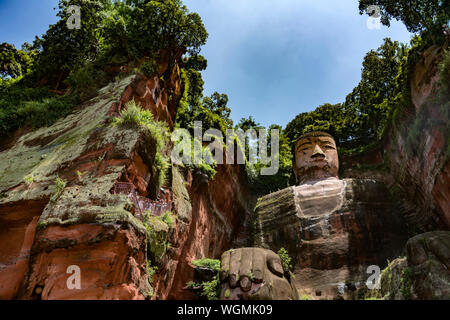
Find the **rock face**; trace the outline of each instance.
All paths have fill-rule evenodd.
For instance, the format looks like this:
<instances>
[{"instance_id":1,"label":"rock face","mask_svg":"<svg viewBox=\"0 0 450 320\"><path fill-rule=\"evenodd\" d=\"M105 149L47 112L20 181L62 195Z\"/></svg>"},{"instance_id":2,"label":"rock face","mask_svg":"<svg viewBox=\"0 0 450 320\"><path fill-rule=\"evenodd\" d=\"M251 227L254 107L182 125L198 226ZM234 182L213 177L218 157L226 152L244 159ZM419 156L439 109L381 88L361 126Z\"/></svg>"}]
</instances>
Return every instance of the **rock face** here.
<instances>
[{"instance_id":1,"label":"rock face","mask_svg":"<svg viewBox=\"0 0 450 320\"><path fill-rule=\"evenodd\" d=\"M226 251L221 258L221 263L220 278L222 283L220 295L220 298L226 300L298 300L298 290L293 286L292 279L289 273L284 272L281 259L277 254L270 250L259 248L240 248Z\"/></svg>"},{"instance_id":2,"label":"rock face","mask_svg":"<svg viewBox=\"0 0 450 320\"><path fill-rule=\"evenodd\" d=\"M111 128L108 123L113 101L117 100L133 78L126 78L120 82L102 89L98 97L90 101L78 111L59 121L49 128L43 128L22 136L11 149L4 151L0 154L1 189L4 197L0 200L1 237L7 242L11 241L12 246L1 249L2 265L0 276L1 280L13 278L15 282L1 281L0 297L4 299L18 298L25 299L80 299L109 299L113 298L142 299L148 290L146 270L145 241L145 228L134 215L127 197L111 194L114 183L125 176L138 185L151 175L150 165L153 161L152 154L143 152L145 141L150 142L149 137L142 131L123 128ZM81 268L82 290L67 290L67 268L75 264Z\"/></svg>"},{"instance_id":3,"label":"rock face","mask_svg":"<svg viewBox=\"0 0 450 320\"><path fill-rule=\"evenodd\" d=\"M440 102L437 98L439 90L439 78L438 65L443 49L434 45L423 52L422 57L413 70L411 78L411 106L403 108L400 113L398 124L392 128L385 149L385 153L389 159L390 173L405 194L407 200L404 205L404 210L408 223L416 226L419 230L450 229L450 196L448 190L450 190L450 163L448 157L450 119L445 115L449 112L444 110L445 106L444 102L448 102L450 97L443 97Z\"/></svg>"},{"instance_id":4,"label":"rock face","mask_svg":"<svg viewBox=\"0 0 450 320\"><path fill-rule=\"evenodd\" d=\"M115 82L100 90L97 97L78 107L73 113L49 127L32 131L22 130L0 146L0 299L195 299L191 290L185 290L186 283L194 278L193 259L218 258L229 248L256 245L276 251L284 246L293 259L296 286L300 292L318 299L353 298L369 276L366 272L369 265L385 266L387 261L400 256L407 239L407 226L417 226L419 230L449 229L450 223L450 166L447 157L449 124L439 103L432 99L438 92L436 66L441 49L434 47L426 51L413 72L411 87L412 108L402 110L398 122L387 139L385 147L365 156L363 163L376 167L383 164L384 170L354 170L361 159L349 159L344 180L328 180L308 187L291 187L261 198L254 213L255 195L250 192L243 166L219 165L214 180L199 172L193 172L184 167L172 166L164 187L166 200L173 203L174 222L170 225L157 220L147 223L127 196L112 193L117 182L131 183L138 195L153 200L161 195L156 179L154 138L144 129L110 126L110 120L122 110L127 102L133 99L152 112L157 120L166 121L172 128L182 87L178 64L169 70L169 62L163 53L158 76L147 78L142 75L131 76ZM407 258L397 258L382 275L382 296L391 299L420 299L449 298L449 233L442 231L423 234L410 239L406 245ZM69 266L79 266L81 273L81 289L68 289ZM394 186L401 189L403 202L399 207L390 197ZM421 133L415 141L409 134L417 130ZM247 223L255 217L252 235ZM158 268L152 277L149 262ZM157 236L150 239L149 230Z\"/></svg>"},{"instance_id":5,"label":"rock face","mask_svg":"<svg viewBox=\"0 0 450 320\"><path fill-rule=\"evenodd\" d=\"M242 167L235 165L219 165L214 179L210 181L202 175L192 175L189 171L183 174L183 170L174 170L172 189L174 194L176 211L179 219L175 230L170 239L171 245L167 255L167 259L161 272L157 275L158 283L155 289L158 293L157 299L194 299L195 296L192 291L185 289L187 282L193 280L195 268L191 261L207 257L218 259L222 253L229 248L232 241L235 237L241 226L245 217L251 214L251 198L241 171Z\"/></svg>"},{"instance_id":6,"label":"rock face","mask_svg":"<svg viewBox=\"0 0 450 320\"><path fill-rule=\"evenodd\" d=\"M394 300L412 299L429 300L441 299L446 300L450 299L450 274L449 270L450 266L450 232L446 231L437 231L421 234L409 239L406 246L407 250L406 257L395 259L383 272L381 278L381 287L375 296L379 298Z\"/></svg>"},{"instance_id":7,"label":"rock face","mask_svg":"<svg viewBox=\"0 0 450 320\"><path fill-rule=\"evenodd\" d=\"M331 179L309 184L287 188L259 199L256 208L256 225L255 244L276 251L283 247L288 251L293 260L295 284L301 295L305 294L320 299L348 298L352 296L351 290L363 286L369 276L366 272L369 265L377 265L383 269L387 259L393 259L399 255L407 239L403 219L383 184L372 180L344 179L346 180Z\"/></svg>"},{"instance_id":8,"label":"rock face","mask_svg":"<svg viewBox=\"0 0 450 320\"><path fill-rule=\"evenodd\" d=\"M0 200L0 238L5 245L0 249L0 299L168 299L193 298L192 293L184 288L192 278L192 260L207 257L218 257L230 244L243 220L250 212L251 205L240 166L219 166L214 180L210 181L199 176L194 176L186 169L173 167L166 185L166 198L174 202L175 221L171 228L160 228L155 241L149 240L148 228L134 204L127 196L112 193L117 181L131 183L140 197L155 197L159 190L155 189L155 143L149 132L143 129L110 126L109 122L130 99L134 99L153 112L156 119L172 124L174 111L164 94L168 86L179 91L178 72L172 72L174 84L161 87L158 78L146 79L141 75L131 76L100 90L99 95L51 127L43 128L21 136L12 146L0 152L0 189L2 196ZM81 269L81 290L69 290L66 283L70 275L67 271L73 264ZM156 251L162 254L156 262L159 268L152 280L148 278L147 260L154 257ZM149 227L154 229L158 220Z\"/></svg>"}]
</instances>

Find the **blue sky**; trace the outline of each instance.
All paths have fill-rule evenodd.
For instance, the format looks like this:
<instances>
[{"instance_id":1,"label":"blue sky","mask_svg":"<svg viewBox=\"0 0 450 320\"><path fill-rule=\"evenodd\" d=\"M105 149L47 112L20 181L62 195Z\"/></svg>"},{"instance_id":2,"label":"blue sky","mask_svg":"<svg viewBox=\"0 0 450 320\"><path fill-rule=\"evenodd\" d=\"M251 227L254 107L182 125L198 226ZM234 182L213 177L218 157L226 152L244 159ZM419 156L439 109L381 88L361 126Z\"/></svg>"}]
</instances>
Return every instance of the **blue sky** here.
<instances>
[{"instance_id":1,"label":"blue sky","mask_svg":"<svg viewBox=\"0 0 450 320\"><path fill-rule=\"evenodd\" d=\"M369 50L377 48L386 36L401 42L409 42L411 35L400 22L392 22L390 29L382 26L380 30L367 29L366 22L368 17L359 15L358 0L183 0L189 9L200 14L209 34L208 42L201 52L208 60L208 69L203 72L205 83L205 95L209 95L215 91L228 94L233 121L237 122L242 117L252 116L263 125L276 123L284 126L300 112L310 111L322 104L342 102L360 80L362 58ZM33 42L34 36L43 34L51 23L56 22L55 11L51 9L57 6L58 0L0 0L0 42L14 43L18 48L24 41Z\"/></svg>"}]
</instances>

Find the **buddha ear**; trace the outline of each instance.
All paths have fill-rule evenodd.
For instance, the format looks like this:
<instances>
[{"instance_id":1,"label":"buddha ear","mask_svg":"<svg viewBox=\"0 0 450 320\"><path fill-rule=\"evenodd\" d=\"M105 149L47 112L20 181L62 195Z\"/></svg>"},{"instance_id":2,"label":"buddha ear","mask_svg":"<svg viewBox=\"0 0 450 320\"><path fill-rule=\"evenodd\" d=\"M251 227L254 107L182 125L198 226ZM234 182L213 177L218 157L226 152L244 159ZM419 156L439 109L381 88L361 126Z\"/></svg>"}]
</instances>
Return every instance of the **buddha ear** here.
<instances>
[{"instance_id":1,"label":"buddha ear","mask_svg":"<svg viewBox=\"0 0 450 320\"><path fill-rule=\"evenodd\" d=\"M298 177L296 167L295 159L294 159L292 167L293 172L295 177L296 183L297 185L298 181Z\"/></svg>"}]
</instances>

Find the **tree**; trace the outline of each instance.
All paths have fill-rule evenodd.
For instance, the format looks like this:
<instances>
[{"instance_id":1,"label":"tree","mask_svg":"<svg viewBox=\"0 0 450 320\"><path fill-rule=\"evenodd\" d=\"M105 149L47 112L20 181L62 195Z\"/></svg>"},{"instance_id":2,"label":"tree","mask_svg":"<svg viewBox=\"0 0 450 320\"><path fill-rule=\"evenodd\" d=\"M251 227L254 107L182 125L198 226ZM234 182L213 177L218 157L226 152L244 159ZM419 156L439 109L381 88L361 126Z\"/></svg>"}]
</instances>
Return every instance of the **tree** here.
<instances>
[{"instance_id":1,"label":"tree","mask_svg":"<svg viewBox=\"0 0 450 320\"><path fill-rule=\"evenodd\" d=\"M279 190L287 187L295 182L294 180L292 167L293 155L291 148L292 142L286 135L281 126L273 124L268 127L268 137L267 141L268 145L268 155L272 155L272 146L271 144L272 130L278 130L279 134L279 152L274 155L274 161L278 161L278 172L273 175L261 175L261 169L274 164L262 164L260 157L254 166L248 165L246 167L252 188L261 194L265 194ZM242 118L240 122L237 126L243 129L248 128L258 129L262 127L255 121L250 116L249 119Z\"/></svg>"},{"instance_id":2,"label":"tree","mask_svg":"<svg viewBox=\"0 0 450 320\"><path fill-rule=\"evenodd\" d=\"M36 80L44 78L51 78L56 83L56 87L72 72L84 67L86 63L95 63L99 69L109 64L126 64L130 62L137 62L144 58L153 58L164 49L169 55L169 64L180 58L180 53L187 52L193 56L198 54L202 45L206 43L208 34L198 14L188 12L187 8L179 0L129 1L95 0L60 0L57 15L61 18L58 22L50 27L41 39L37 38L34 43L34 47L40 51L38 58ZM81 29L69 29L66 22L71 14L65 11L71 5L78 5L81 10Z\"/></svg>"},{"instance_id":3,"label":"tree","mask_svg":"<svg viewBox=\"0 0 450 320\"><path fill-rule=\"evenodd\" d=\"M223 119L226 123L228 127L232 127L233 122L230 117L231 113L231 109L227 105L229 99L226 94L219 94L218 92L214 92L210 97L204 97L203 102L203 106L208 110L216 114Z\"/></svg>"},{"instance_id":4,"label":"tree","mask_svg":"<svg viewBox=\"0 0 450 320\"><path fill-rule=\"evenodd\" d=\"M16 78L21 76L28 71L31 66L32 62L31 58L27 52L23 50L16 50L15 46L5 42L0 44L0 74L2 78L10 77L12 78Z\"/></svg>"},{"instance_id":5,"label":"tree","mask_svg":"<svg viewBox=\"0 0 450 320\"><path fill-rule=\"evenodd\" d=\"M383 102L393 96L396 89L396 79L400 69L401 63L406 55L407 49L405 45L401 45L396 41L392 41L387 37L381 46L376 50L369 51L364 58L362 66L361 80L358 85L346 98L345 107L348 116L353 119L353 127L349 129L349 134L360 144L367 144L377 139L383 130L389 110L389 104Z\"/></svg>"},{"instance_id":6,"label":"tree","mask_svg":"<svg viewBox=\"0 0 450 320\"><path fill-rule=\"evenodd\" d=\"M194 55L198 54L201 46L205 44L208 34L198 13L189 13L187 7L183 5L180 0L156 0L152 1L136 0L126 2L132 7L127 25L127 29L131 36L129 39L132 52L137 53L149 53L153 52L155 48L166 48L171 49L178 48L185 48L189 54Z\"/></svg>"},{"instance_id":7,"label":"tree","mask_svg":"<svg viewBox=\"0 0 450 320\"><path fill-rule=\"evenodd\" d=\"M343 143L348 140L349 133L346 131L347 125L354 119L346 119L347 113L342 104L329 104L327 103L320 106L313 111L297 115L286 127L285 132L287 136L291 141L295 141L300 136L304 133L311 131L325 131L333 135L337 142Z\"/></svg>"},{"instance_id":8,"label":"tree","mask_svg":"<svg viewBox=\"0 0 450 320\"><path fill-rule=\"evenodd\" d=\"M345 104L324 104L310 112L300 114L287 125L285 131L287 136L293 141L302 134L311 131L325 131L333 135L338 146L342 149L350 149L362 147L379 140L386 126L387 120L391 110L394 98L398 90L398 76L403 62L406 58L408 50L406 46L386 38L380 47L367 53L362 64L361 81L346 98Z\"/></svg>"},{"instance_id":9,"label":"tree","mask_svg":"<svg viewBox=\"0 0 450 320\"><path fill-rule=\"evenodd\" d=\"M359 6L360 14L368 13L368 14L373 16L374 12L367 12L367 10L370 6L377 5L380 9L381 21L384 25L389 26L392 19L401 20L409 31L415 33L427 30L434 33L438 32L443 24L448 22L450 15L450 4L449 0L359 0Z\"/></svg>"},{"instance_id":10,"label":"tree","mask_svg":"<svg viewBox=\"0 0 450 320\"><path fill-rule=\"evenodd\" d=\"M247 118L241 118L239 122L236 126L236 129L239 128L243 130L243 131L247 131L249 129L253 129L257 130L262 127L251 115Z\"/></svg>"},{"instance_id":11,"label":"tree","mask_svg":"<svg viewBox=\"0 0 450 320\"><path fill-rule=\"evenodd\" d=\"M183 67L186 69L193 69L197 71L199 71L206 70L207 66L207 60L201 55L194 55L183 59Z\"/></svg>"}]
</instances>

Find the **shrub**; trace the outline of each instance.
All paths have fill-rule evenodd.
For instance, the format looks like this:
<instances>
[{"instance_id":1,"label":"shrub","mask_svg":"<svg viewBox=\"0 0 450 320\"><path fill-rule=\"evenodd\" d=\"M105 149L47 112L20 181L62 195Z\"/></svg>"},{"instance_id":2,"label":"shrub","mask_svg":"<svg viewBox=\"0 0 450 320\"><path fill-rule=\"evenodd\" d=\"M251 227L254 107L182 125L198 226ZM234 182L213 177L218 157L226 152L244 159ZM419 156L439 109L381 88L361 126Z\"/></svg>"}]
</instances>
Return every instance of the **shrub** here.
<instances>
[{"instance_id":1,"label":"shrub","mask_svg":"<svg viewBox=\"0 0 450 320\"><path fill-rule=\"evenodd\" d=\"M286 249L282 248L277 252L280 257L282 264L284 272L289 272L289 271L292 267L291 263L291 259Z\"/></svg>"},{"instance_id":2,"label":"shrub","mask_svg":"<svg viewBox=\"0 0 450 320\"><path fill-rule=\"evenodd\" d=\"M191 288L198 287L202 288L201 296L205 297L209 300L218 300L220 296L220 281L219 277L220 265L220 260L204 258L192 261L192 264L197 267L207 267L214 271L215 271L215 275L211 281L204 281L200 283L189 282L187 285Z\"/></svg>"},{"instance_id":3,"label":"shrub","mask_svg":"<svg viewBox=\"0 0 450 320\"><path fill-rule=\"evenodd\" d=\"M211 269L211 270L218 271L220 270L220 264L221 266L220 260L215 259L203 258L201 259L192 261L192 264L197 267L207 267Z\"/></svg>"},{"instance_id":4,"label":"shrub","mask_svg":"<svg viewBox=\"0 0 450 320\"><path fill-rule=\"evenodd\" d=\"M411 299L412 276L412 272L410 268L409 267L405 267L402 272L401 281L401 285L400 290L402 294L407 300Z\"/></svg>"},{"instance_id":5,"label":"shrub","mask_svg":"<svg viewBox=\"0 0 450 320\"><path fill-rule=\"evenodd\" d=\"M66 186L66 182L63 180L58 176L55 180L56 189L55 193L51 196L50 201L50 202L54 202L59 198Z\"/></svg>"},{"instance_id":6,"label":"shrub","mask_svg":"<svg viewBox=\"0 0 450 320\"><path fill-rule=\"evenodd\" d=\"M154 59L150 59L146 61L140 66L140 71L147 77L153 76L153 75L157 74L158 68L156 61Z\"/></svg>"},{"instance_id":7,"label":"shrub","mask_svg":"<svg viewBox=\"0 0 450 320\"><path fill-rule=\"evenodd\" d=\"M30 175L24 178L24 182L28 185L30 185L34 182L34 178L33 175Z\"/></svg>"},{"instance_id":8,"label":"shrub","mask_svg":"<svg viewBox=\"0 0 450 320\"><path fill-rule=\"evenodd\" d=\"M3 80L0 84L0 135L6 135L21 127L30 126L34 128L38 128L44 126L49 126L56 122L61 117L68 115L79 101L78 95L74 94L60 96L52 94L47 87L39 88L29 88L24 86L19 79L15 79L7 81Z\"/></svg>"},{"instance_id":9,"label":"shrub","mask_svg":"<svg viewBox=\"0 0 450 320\"><path fill-rule=\"evenodd\" d=\"M165 211L161 216L161 220L167 224L170 228L172 228L174 224L174 216L172 212L168 211Z\"/></svg>"},{"instance_id":10,"label":"shrub","mask_svg":"<svg viewBox=\"0 0 450 320\"><path fill-rule=\"evenodd\" d=\"M137 127L146 125L153 121L153 117L152 113L148 110L143 109L133 100L126 103L126 108L120 111L120 116L114 118L112 122L112 126L133 126Z\"/></svg>"},{"instance_id":11,"label":"shrub","mask_svg":"<svg viewBox=\"0 0 450 320\"><path fill-rule=\"evenodd\" d=\"M158 267L156 266L152 266L151 264L151 260L147 260L147 269L148 279L150 284L153 284L153 277L156 272L158 269Z\"/></svg>"},{"instance_id":12,"label":"shrub","mask_svg":"<svg viewBox=\"0 0 450 320\"><path fill-rule=\"evenodd\" d=\"M168 128L165 122L157 121L154 120L153 115L149 110L142 109L142 107L133 100L126 103L126 108L120 111L120 116L113 119L111 123L112 126L128 126L140 128L145 128L150 134L156 145L156 151L154 159L153 168L154 172L157 173L158 179L156 189L158 190L165 183L167 170L169 167L169 160L162 154L167 144L169 135Z\"/></svg>"}]
</instances>

